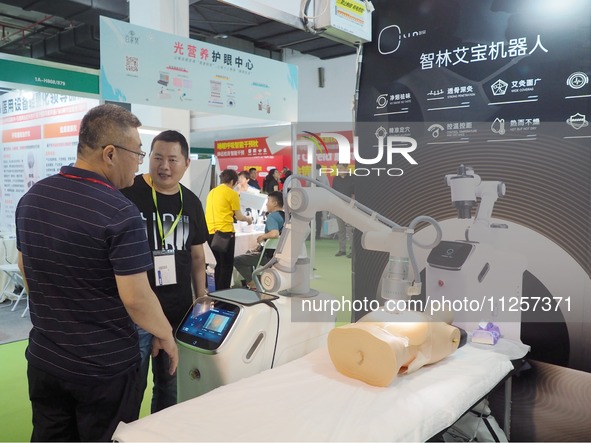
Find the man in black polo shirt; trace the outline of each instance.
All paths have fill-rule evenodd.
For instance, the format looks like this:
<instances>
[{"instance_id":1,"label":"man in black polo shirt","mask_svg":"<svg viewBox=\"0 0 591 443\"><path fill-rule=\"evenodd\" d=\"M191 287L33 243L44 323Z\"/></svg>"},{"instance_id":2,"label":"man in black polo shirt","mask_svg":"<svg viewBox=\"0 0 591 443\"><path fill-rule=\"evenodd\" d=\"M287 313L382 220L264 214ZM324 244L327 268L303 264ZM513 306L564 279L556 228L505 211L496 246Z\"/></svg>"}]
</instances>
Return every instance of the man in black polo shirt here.
<instances>
[{"instance_id":1,"label":"man in black polo shirt","mask_svg":"<svg viewBox=\"0 0 591 443\"><path fill-rule=\"evenodd\" d=\"M63 166L59 173L39 181L21 198L16 211L18 261L28 288L32 328L27 349L29 394L32 405L33 427L32 441L109 441L118 423L138 419L140 403L137 387L139 356L138 338L134 322L154 335L153 352L163 349L171 358L170 372L175 372L178 355L171 328L148 281L146 271L152 268L152 259L143 224L137 207L120 193L119 189L131 185L143 157L138 129L141 123L133 114L116 105L101 105L90 110L81 121L75 166Z\"/></svg>"}]
</instances>

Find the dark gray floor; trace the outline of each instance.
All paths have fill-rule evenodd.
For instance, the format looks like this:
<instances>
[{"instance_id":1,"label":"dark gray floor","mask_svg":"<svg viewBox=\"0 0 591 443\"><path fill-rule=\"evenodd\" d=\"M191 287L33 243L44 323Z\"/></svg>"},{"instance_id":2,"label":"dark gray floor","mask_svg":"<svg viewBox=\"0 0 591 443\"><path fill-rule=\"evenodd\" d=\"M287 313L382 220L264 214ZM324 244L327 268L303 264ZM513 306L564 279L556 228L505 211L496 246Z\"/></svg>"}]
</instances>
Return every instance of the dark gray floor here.
<instances>
[{"instance_id":1,"label":"dark gray floor","mask_svg":"<svg viewBox=\"0 0 591 443\"><path fill-rule=\"evenodd\" d=\"M14 311L11 311L13 304L12 306L8 300L0 304L0 344L8 343L20 340L27 339L31 326L31 322L28 310L24 317L21 316L26 307L26 300L22 300L18 305Z\"/></svg>"}]
</instances>

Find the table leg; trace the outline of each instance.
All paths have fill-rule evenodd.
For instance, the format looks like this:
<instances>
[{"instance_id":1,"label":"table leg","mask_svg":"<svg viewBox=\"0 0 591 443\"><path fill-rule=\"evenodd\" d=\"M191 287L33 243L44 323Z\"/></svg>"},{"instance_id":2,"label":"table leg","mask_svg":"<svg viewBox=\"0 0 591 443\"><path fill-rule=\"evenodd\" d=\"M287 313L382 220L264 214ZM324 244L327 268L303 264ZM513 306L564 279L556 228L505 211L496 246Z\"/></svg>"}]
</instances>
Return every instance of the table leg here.
<instances>
[{"instance_id":1,"label":"table leg","mask_svg":"<svg viewBox=\"0 0 591 443\"><path fill-rule=\"evenodd\" d=\"M504 414L503 429L508 441L511 441L510 437L511 419L511 406L512 384L512 378L510 375L504 383L504 399L505 397Z\"/></svg>"},{"instance_id":2,"label":"table leg","mask_svg":"<svg viewBox=\"0 0 591 443\"><path fill-rule=\"evenodd\" d=\"M10 296L14 295L8 288L10 287L11 283L16 285L16 283L11 273L5 271L3 272L7 275L7 279L1 293L0 294L0 301L3 301L8 298L8 299L13 300Z\"/></svg>"}]
</instances>

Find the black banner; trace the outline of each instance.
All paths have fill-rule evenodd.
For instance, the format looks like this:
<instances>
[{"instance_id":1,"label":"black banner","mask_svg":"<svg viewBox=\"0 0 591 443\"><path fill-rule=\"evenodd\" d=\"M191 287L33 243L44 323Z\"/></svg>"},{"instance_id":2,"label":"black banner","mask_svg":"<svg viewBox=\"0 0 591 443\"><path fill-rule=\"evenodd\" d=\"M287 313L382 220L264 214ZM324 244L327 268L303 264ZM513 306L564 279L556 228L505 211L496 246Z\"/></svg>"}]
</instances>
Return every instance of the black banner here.
<instances>
[{"instance_id":1,"label":"black banner","mask_svg":"<svg viewBox=\"0 0 591 443\"><path fill-rule=\"evenodd\" d=\"M591 128L587 120L591 118L591 2L584 0L567 1L455 0L374 0L372 42L364 46L356 129L359 145L355 194L358 201L405 227L418 215L429 215L442 223L444 240L462 240L471 222L458 219L458 204L452 204L452 186L445 176L457 176L460 165L470 166L483 182L503 182L507 192L494 201L487 240L492 248L526 259L521 295L525 298L543 296L562 301L552 315L526 309L522 312L522 339L525 343L533 327L546 330L546 336L533 340L539 342L548 339L557 357L555 363L591 371L591 360L579 352L588 345L591 310L590 206L591 202ZM375 298L388 255L362 250L357 236L354 270L354 298ZM423 298L429 297L434 283L425 274L427 251L418 254L422 260ZM480 286L470 284L464 288L472 292L454 297L480 298ZM417 145L397 149L400 138L413 139ZM511 268L497 274L502 289L505 274L510 278ZM394 148L387 150L389 136ZM366 159L379 159L369 166ZM380 137L383 150L380 158Z\"/></svg>"}]
</instances>

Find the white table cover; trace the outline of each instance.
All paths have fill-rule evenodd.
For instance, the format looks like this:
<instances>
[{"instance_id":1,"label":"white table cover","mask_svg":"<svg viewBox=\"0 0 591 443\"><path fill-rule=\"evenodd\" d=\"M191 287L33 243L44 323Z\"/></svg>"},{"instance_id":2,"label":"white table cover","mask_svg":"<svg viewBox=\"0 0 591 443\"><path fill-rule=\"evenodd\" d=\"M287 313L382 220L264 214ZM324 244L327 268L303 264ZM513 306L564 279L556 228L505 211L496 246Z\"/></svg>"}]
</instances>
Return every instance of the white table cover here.
<instances>
[{"instance_id":1,"label":"white table cover","mask_svg":"<svg viewBox=\"0 0 591 443\"><path fill-rule=\"evenodd\" d=\"M498 384L513 368L509 358L503 354L466 345L447 358L434 365L424 367L414 373L396 377L389 387L379 388L345 376L336 371L325 348L319 349L301 358L276 368L219 388L202 396L182 403L129 424L120 423L112 439L120 442L143 441L360 441L424 441L451 425L468 409Z\"/></svg>"}]
</instances>

